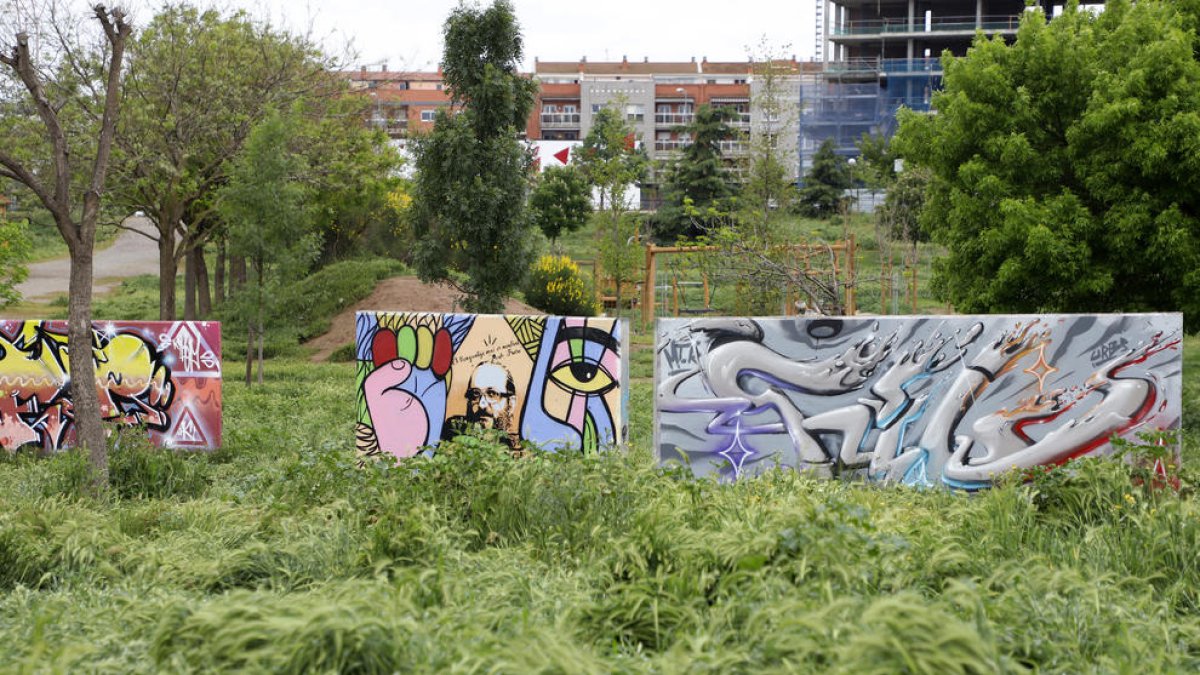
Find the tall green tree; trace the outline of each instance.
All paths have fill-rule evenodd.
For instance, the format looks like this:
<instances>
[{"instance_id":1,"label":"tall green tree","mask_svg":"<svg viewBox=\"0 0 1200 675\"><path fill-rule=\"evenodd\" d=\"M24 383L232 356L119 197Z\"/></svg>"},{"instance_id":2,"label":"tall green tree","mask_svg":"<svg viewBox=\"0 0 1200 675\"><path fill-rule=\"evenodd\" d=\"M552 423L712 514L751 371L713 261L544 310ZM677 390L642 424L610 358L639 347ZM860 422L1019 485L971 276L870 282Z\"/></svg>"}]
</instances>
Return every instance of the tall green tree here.
<instances>
[{"instance_id":1,"label":"tall green tree","mask_svg":"<svg viewBox=\"0 0 1200 675\"><path fill-rule=\"evenodd\" d=\"M638 219L627 216L627 196L629 188L643 180L647 169L648 161L644 152L636 146L636 133L620 109L621 101L600 108L593 118L593 124L585 138L578 156L581 168L599 197L601 214L596 230L598 256L603 276L614 281L617 315L622 310L624 285L634 279L637 259L641 252L640 233L641 224Z\"/></svg>"},{"instance_id":2,"label":"tall green tree","mask_svg":"<svg viewBox=\"0 0 1200 675\"><path fill-rule=\"evenodd\" d=\"M466 295L464 306L471 311L499 312L505 296L520 284L536 253L525 204L531 158L517 138L525 125L534 101L536 83L517 72L522 58L522 39L512 5L506 0L499 0L485 9L462 5L453 10L444 26L443 80L448 87L456 112L439 111L433 131L415 142L416 169L413 209L415 235L414 262L423 281L452 283Z\"/></svg>"},{"instance_id":3,"label":"tall green tree","mask_svg":"<svg viewBox=\"0 0 1200 675\"><path fill-rule=\"evenodd\" d=\"M673 240L681 236L694 237L711 228L720 218L716 213L728 212L731 208L729 201L735 194L733 179L724 162L720 143L733 139L734 133L730 123L734 114L728 109L704 104L697 109L692 122L679 128L690 140L670 167L664 185L664 200L654 219L656 237L662 240Z\"/></svg>"},{"instance_id":4,"label":"tall green tree","mask_svg":"<svg viewBox=\"0 0 1200 675\"><path fill-rule=\"evenodd\" d=\"M106 187L116 127L122 107L125 49L134 31L124 12L97 4L92 11L103 32L99 47L88 49L77 41L78 26L68 17L53 11L47 16L25 16L17 5L5 9L5 19L19 26L8 49L0 50L0 92L10 95L0 113L0 178L11 179L30 191L50 213L69 250L68 352L79 355L92 354L92 292L95 237ZM93 360L84 356L71 362L70 392L77 444L88 451L93 483L98 490L108 485L108 462ZM58 36L58 54L41 53L47 60L39 63L35 52L44 42L31 40L30 31L39 36Z\"/></svg>"},{"instance_id":5,"label":"tall green tree","mask_svg":"<svg viewBox=\"0 0 1200 675\"><path fill-rule=\"evenodd\" d=\"M1112 311L1183 310L1189 330L1200 326L1200 64L1196 58L1197 37L1184 24L1173 3L1112 1L1099 16L1072 5L1048 22L1039 11L1025 15L1013 44L979 38L964 58L945 60L945 90L935 97L936 116L905 115L894 143L906 160L930 167L933 175L922 223L946 249L947 255L935 262L933 290L961 311Z\"/></svg>"},{"instance_id":6,"label":"tall green tree","mask_svg":"<svg viewBox=\"0 0 1200 675\"><path fill-rule=\"evenodd\" d=\"M127 211L143 210L156 225L159 251L159 319L173 320L177 317L176 276L181 263L203 263L203 257L194 255L212 237L222 232L217 226L215 192L228 179L224 171L241 150L252 128L272 109L288 109L300 99L332 101L341 90L331 71L335 65L305 38L278 30L241 12L229 14L184 3L165 5L130 46L130 65L126 88L126 109L118 133L118 145L111 201ZM189 301L184 318L196 318L197 308ZM194 288L193 268L189 266L188 289Z\"/></svg>"},{"instance_id":7,"label":"tall green tree","mask_svg":"<svg viewBox=\"0 0 1200 675\"><path fill-rule=\"evenodd\" d=\"M895 158L889 140L886 136L869 134L864 132L855 145L860 153L852 171L853 179L868 188L874 190L886 189L897 177L895 169Z\"/></svg>"},{"instance_id":8,"label":"tall green tree","mask_svg":"<svg viewBox=\"0 0 1200 675\"><path fill-rule=\"evenodd\" d=\"M233 304L234 311L248 325L245 384L251 385L252 365L257 358L257 380L263 384L264 344L273 303L287 285L304 275L317 252L317 238L312 229L311 191L305 183L309 170L298 144L297 120L270 111L250 134L242 151L227 170L228 182L221 188L218 201L220 212L227 224L230 252L246 257L251 271Z\"/></svg>"},{"instance_id":9,"label":"tall green tree","mask_svg":"<svg viewBox=\"0 0 1200 675\"><path fill-rule=\"evenodd\" d=\"M577 167L570 165L563 167L550 167L540 175L529 200L529 205L533 222L553 244L562 233L575 231L586 225L592 212L591 191L587 179Z\"/></svg>"},{"instance_id":10,"label":"tall green tree","mask_svg":"<svg viewBox=\"0 0 1200 675\"><path fill-rule=\"evenodd\" d=\"M740 197L740 222L758 236L768 236L775 214L787 213L795 198L794 171L785 164L795 157L799 121L794 103L799 97L799 84L794 72L794 61L784 57L784 49L773 47L764 38L752 59L752 106L755 116L751 121L751 130Z\"/></svg>"},{"instance_id":11,"label":"tall green tree","mask_svg":"<svg viewBox=\"0 0 1200 675\"><path fill-rule=\"evenodd\" d=\"M803 187L799 189L796 210L803 215L818 218L828 218L838 213L844 205L845 200L844 191L852 186L852 176L847 160L837 154L832 139L825 139L813 156L813 165L805 176Z\"/></svg>"}]
</instances>

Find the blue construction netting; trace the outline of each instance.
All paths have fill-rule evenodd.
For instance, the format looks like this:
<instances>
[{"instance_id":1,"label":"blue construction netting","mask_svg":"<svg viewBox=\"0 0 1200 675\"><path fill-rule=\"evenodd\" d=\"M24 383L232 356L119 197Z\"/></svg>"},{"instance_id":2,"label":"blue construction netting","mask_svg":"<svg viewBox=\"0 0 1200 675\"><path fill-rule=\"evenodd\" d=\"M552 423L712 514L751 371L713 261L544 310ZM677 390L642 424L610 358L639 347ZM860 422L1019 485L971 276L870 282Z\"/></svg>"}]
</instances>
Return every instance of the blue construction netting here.
<instances>
[{"instance_id":1,"label":"blue construction netting","mask_svg":"<svg viewBox=\"0 0 1200 675\"><path fill-rule=\"evenodd\" d=\"M941 67L939 59L929 58L908 59L865 59L852 62L830 62L817 83L802 85L800 93L800 176L804 175L811 166L813 155L826 139L832 138L838 154L849 157L858 155L856 144L864 133L891 137L896 131L896 113L902 106L922 112L929 111L933 93L941 84Z\"/></svg>"}]
</instances>

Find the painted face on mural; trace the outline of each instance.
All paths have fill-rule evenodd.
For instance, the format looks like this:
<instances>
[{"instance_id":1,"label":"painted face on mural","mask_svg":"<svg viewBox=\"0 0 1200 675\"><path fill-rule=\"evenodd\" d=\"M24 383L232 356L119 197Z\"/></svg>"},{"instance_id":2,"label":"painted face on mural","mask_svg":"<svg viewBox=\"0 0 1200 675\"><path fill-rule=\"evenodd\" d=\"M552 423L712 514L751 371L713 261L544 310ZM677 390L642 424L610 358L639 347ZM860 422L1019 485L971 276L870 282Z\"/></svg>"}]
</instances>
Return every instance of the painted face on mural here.
<instances>
[{"instance_id":1,"label":"painted face on mural","mask_svg":"<svg viewBox=\"0 0 1200 675\"><path fill-rule=\"evenodd\" d=\"M514 410L517 402L514 380L505 368L495 363L483 363L477 367L472 375L471 383L466 393L467 403L466 421L486 428L511 430Z\"/></svg>"}]
</instances>

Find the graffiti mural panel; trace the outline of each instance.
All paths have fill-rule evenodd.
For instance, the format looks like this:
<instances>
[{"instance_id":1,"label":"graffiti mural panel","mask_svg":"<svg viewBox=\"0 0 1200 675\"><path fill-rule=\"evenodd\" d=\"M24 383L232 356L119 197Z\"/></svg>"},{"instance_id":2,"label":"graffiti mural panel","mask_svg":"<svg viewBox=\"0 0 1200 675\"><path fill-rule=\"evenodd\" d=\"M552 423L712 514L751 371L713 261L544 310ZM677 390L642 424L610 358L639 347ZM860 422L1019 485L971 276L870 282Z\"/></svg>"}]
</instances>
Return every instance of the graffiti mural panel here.
<instances>
[{"instance_id":1,"label":"graffiti mural panel","mask_svg":"<svg viewBox=\"0 0 1200 675\"><path fill-rule=\"evenodd\" d=\"M623 441L626 409L626 324L615 319L532 316L361 312L357 313L356 348L358 381L357 446L361 455L391 454L404 459L424 450L431 454L438 444L473 426L502 431L501 438L515 452L521 452L528 441L550 450L594 451Z\"/></svg>"},{"instance_id":2,"label":"graffiti mural panel","mask_svg":"<svg viewBox=\"0 0 1200 675\"><path fill-rule=\"evenodd\" d=\"M168 447L191 448L217 448L221 441L221 324L214 322L94 322L92 356L103 418L112 425L145 426L153 443ZM23 447L33 447L47 453L70 446L76 437L69 388L69 360L67 354L67 326L65 321L0 320L0 447L11 452Z\"/></svg>"},{"instance_id":3,"label":"graffiti mural panel","mask_svg":"<svg viewBox=\"0 0 1200 675\"><path fill-rule=\"evenodd\" d=\"M1113 434L1134 440L1139 431L1178 429L1181 417L1182 314L1137 315L937 316L854 318L734 318L660 319L657 325L655 442L661 462L687 462L696 474L732 479L780 465L828 475L858 474L870 480L974 490L987 487L1009 469L1059 464L1071 458L1108 451Z\"/></svg>"}]
</instances>

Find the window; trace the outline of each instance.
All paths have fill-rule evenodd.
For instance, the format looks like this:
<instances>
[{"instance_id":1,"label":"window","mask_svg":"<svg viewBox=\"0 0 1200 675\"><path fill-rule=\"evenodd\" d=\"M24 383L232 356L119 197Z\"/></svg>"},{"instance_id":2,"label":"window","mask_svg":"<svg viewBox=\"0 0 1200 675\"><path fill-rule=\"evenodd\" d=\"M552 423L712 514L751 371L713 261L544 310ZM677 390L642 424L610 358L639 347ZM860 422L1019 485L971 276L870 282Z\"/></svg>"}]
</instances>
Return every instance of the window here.
<instances>
[{"instance_id":1,"label":"window","mask_svg":"<svg viewBox=\"0 0 1200 675\"><path fill-rule=\"evenodd\" d=\"M436 111L432 109L420 110L420 118L422 122L431 122L435 121Z\"/></svg>"}]
</instances>

